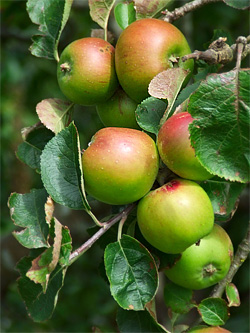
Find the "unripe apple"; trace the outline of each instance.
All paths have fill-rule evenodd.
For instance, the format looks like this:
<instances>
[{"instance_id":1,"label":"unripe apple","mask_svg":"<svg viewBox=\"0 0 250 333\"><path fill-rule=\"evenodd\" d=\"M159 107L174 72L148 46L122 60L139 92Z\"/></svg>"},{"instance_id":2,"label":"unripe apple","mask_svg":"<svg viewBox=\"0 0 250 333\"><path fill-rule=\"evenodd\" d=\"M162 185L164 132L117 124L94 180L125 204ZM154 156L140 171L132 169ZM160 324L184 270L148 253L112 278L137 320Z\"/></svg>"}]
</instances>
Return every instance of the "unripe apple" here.
<instances>
[{"instance_id":1,"label":"unripe apple","mask_svg":"<svg viewBox=\"0 0 250 333\"><path fill-rule=\"evenodd\" d=\"M116 70L119 81L122 87L129 96L136 101L140 102L148 96L148 86L153 77L159 73L169 68L173 67L173 62L174 58L181 57L187 54L191 53L189 46L183 34L174 25L158 19L148 18L144 18L136 21L132 23L122 32L117 41L115 59ZM193 60L189 60L185 62L179 61L177 65L185 69L189 69L191 73L193 69ZM190 77L190 75L185 82L187 83Z\"/></svg>"},{"instance_id":2,"label":"unripe apple","mask_svg":"<svg viewBox=\"0 0 250 333\"><path fill-rule=\"evenodd\" d=\"M63 51L60 58L57 69L57 77L60 88L64 95L70 100L75 103L83 105L94 105L110 98L114 93L118 86L118 83L115 70L114 58L115 48L109 43L100 38L86 37L75 41L68 45Z\"/></svg>"},{"instance_id":3,"label":"unripe apple","mask_svg":"<svg viewBox=\"0 0 250 333\"><path fill-rule=\"evenodd\" d=\"M189 124L192 123L193 119L191 115L187 112L181 112L183 113L176 114L170 117L162 126L159 131L157 140L157 144L160 156L162 160L167 167L176 174L181 177L188 179L200 181L208 179L213 177L200 163L195 155L195 151L190 142L190 136L188 128Z\"/></svg>"},{"instance_id":4,"label":"unripe apple","mask_svg":"<svg viewBox=\"0 0 250 333\"><path fill-rule=\"evenodd\" d=\"M108 127L124 127L138 129L140 128L136 121L135 115L135 111L137 107L137 103L130 98L123 90L122 88L119 88L111 98L105 102L101 103L97 105L97 112L103 124Z\"/></svg>"},{"instance_id":5,"label":"unripe apple","mask_svg":"<svg viewBox=\"0 0 250 333\"><path fill-rule=\"evenodd\" d=\"M207 327L203 326L198 326L200 327L193 328L190 330L188 330L188 333L219 333L231 333L231 331L228 331L228 330L218 326L214 327L214 326Z\"/></svg>"},{"instance_id":6,"label":"unripe apple","mask_svg":"<svg viewBox=\"0 0 250 333\"><path fill-rule=\"evenodd\" d=\"M203 289L211 286L217 283L225 277L230 267L233 255L233 246L230 238L224 229L218 225L216 223L211 233L200 240L199 244L194 244L188 248L181 254L181 258L171 268L166 270L165 273L168 278L175 283L183 287L195 290Z\"/></svg>"},{"instance_id":7,"label":"unripe apple","mask_svg":"<svg viewBox=\"0 0 250 333\"><path fill-rule=\"evenodd\" d=\"M213 227L214 221L214 215L211 202L205 191L196 183L192 181L181 179L175 179L153 191L140 200L137 211L137 216L138 224L142 234L147 241L156 248L163 252L175 254L180 253L203 237L210 233Z\"/></svg>"},{"instance_id":8,"label":"unripe apple","mask_svg":"<svg viewBox=\"0 0 250 333\"><path fill-rule=\"evenodd\" d=\"M138 200L149 192L157 176L159 165L159 160L157 148L155 142L150 136L143 132L135 129L112 127L108 127L100 130L94 135L89 146L82 155L82 162L85 186L88 193L99 201L114 205L121 205L131 203Z\"/></svg>"}]
</instances>

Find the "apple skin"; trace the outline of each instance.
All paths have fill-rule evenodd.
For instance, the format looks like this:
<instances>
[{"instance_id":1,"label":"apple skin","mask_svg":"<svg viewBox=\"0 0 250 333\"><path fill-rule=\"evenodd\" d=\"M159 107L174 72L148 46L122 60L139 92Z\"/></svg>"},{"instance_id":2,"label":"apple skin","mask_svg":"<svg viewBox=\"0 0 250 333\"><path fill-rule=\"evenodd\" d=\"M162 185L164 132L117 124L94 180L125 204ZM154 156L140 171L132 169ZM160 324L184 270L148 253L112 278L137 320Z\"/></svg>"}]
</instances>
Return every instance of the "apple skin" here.
<instances>
[{"instance_id":1,"label":"apple skin","mask_svg":"<svg viewBox=\"0 0 250 333\"><path fill-rule=\"evenodd\" d=\"M195 150L191 145L190 138L190 134L188 128L189 124L194 120L191 115L187 112L181 112L183 113L176 114L170 117L162 126L159 131L157 141L157 145L160 156L165 165L172 171L179 176L187 179L200 181L208 179L213 177L200 163L195 155Z\"/></svg>"},{"instance_id":2,"label":"apple skin","mask_svg":"<svg viewBox=\"0 0 250 333\"><path fill-rule=\"evenodd\" d=\"M199 327L194 328L190 330L188 330L188 333L194 332L197 333L230 333L232 332L228 330L218 326L214 327L210 326L210 327L199 326Z\"/></svg>"},{"instance_id":3,"label":"apple skin","mask_svg":"<svg viewBox=\"0 0 250 333\"><path fill-rule=\"evenodd\" d=\"M233 246L230 238L224 229L218 225L215 224L210 234L201 239L199 245L194 244L185 250L182 254L180 258L175 264L175 265L165 271L166 276L174 283L189 289L196 290L204 289L217 283L225 277L231 265L233 254Z\"/></svg>"},{"instance_id":4,"label":"apple skin","mask_svg":"<svg viewBox=\"0 0 250 333\"><path fill-rule=\"evenodd\" d=\"M180 253L203 237L210 233L214 224L214 215L211 202L205 191L196 183L189 180L179 179L175 179L153 191L140 200L137 210L137 219L140 230L145 239L152 245L159 250L166 253L175 254Z\"/></svg>"},{"instance_id":5,"label":"apple skin","mask_svg":"<svg viewBox=\"0 0 250 333\"><path fill-rule=\"evenodd\" d=\"M65 48L61 54L57 69L57 76L59 87L65 96L74 103L84 105L94 105L110 98L118 87L118 82L115 70L115 48L109 43L100 38L88 37L74 41Z\"/></svg>"},{"instance_id":6,"label":"apple skin","mask_svg":"<svg viewBox=\"0 0 250 333\"><path fill-rule=\"evenodd\" d=\"M103 124L108 127L125 127L129 128L140 129L140 128L136 121L135 115L135 111L137 107L137 103L130 98L123 90L122 88L118 88L118 89L115 93L110 99L103 103L98 104L96 108L97 108L97 112Z\"/></svg>"},{"instance_id":7,"label":"apple skin","mask_svg":"<svg viewBox=\"0 0 250 333\"><path fill-rule=\"evenodd\" d=\"M187 54L191 53L189 46L183 34L173 25L164 21L152 18L144 18L131 23L121 34L118 39L116 46L115 59L116 70L119 82L126 93L135 101L140 102L149 96L148 91L148 85L155 75L173 66L172 62L168 59L172 56L177 57L181 57ZM184 84L188 82L193 69L193 59L183 62L179 61L179 67L190 70L190 74L185 81Z\"/></svg>"},{"instance_id":8,"label":"apple skin","mask_svg":"<svg viewBox=\"0 0 250 333\"><path fill-rule=\"evenodd\" d=\"M82 162L85 186L87 193L102 202L114 205L122 205L131 203L138 200L149 192L157 176L159 165L159 158L157 148L155 142L150 136L143 132L135 129L112 127L108 127L100 130L93 136L90 146L84 152L82 158Z\"/></svg>"}]
</instances>

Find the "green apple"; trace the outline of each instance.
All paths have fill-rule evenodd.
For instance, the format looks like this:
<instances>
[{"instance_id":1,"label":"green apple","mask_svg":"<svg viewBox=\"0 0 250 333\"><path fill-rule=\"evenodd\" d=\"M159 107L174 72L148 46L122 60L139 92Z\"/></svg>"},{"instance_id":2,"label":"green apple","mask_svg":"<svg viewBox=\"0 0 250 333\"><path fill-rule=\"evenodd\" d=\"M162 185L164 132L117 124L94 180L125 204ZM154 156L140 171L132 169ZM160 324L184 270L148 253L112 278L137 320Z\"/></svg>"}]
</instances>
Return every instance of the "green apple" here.
<instances>
[{"instance_id":1,"label":"green apple","mask_svg":"<svg viewBox=\"0 0 250 333\"><path fill-rule=\"evenodd\" d=\"M159 131L157 141L157 145L161 159L168 168L176 174L181 177L192 180L196 180L200 181L208 179L213 177L200 163L195 154L195 151L190 142L190 136L188 128L190 123L192 123L193 119L191 115L187 112L181 112L183 113L176 114L170 117L162 126Z\"/></svg>"},{"instance_id":2,"label":"green apple","mask_svg":"<svg viewBox=\"0 0 250 333\"><path fill-rule=\"evenodd\" d=\"M215 326L206 327L208 326L198 326L194 328L193 328L190 330L188 330L188 333L194 332L197 333L232 333L226 329L223 328L218 326L214 327Z\"/></svg>"},{"instance_id":3,"label":"green apple","mask_svg":"<svg viewBox=\"0 0 250 333\"><path fill-rule=\"evenodd\" d=\"M124 127L138 129L140 128L136 121L135 115L135 111L137 107L137 103L130 98L120 87L111 98L105 102L101 103L97 105L97 112L103 124L108 127Z\"/></svg>"},{"instance_id":4,"label":"green apple","mask_svg":"<svg viewBox=\"0 0 250 333\"><path fill-rule=\"evenodd\" d=\"M59 87L65 96L74 103L84 105L94 105L103 102L111 97L118 87L118 83L115 68L115 55L114 57L115 49L111 44L99 38L87 37L74 41L65 48L61 54L57 69L57 75Z\"/></svg>"},{"instance_id":5,"label":"green apple","mask_svg":"<svg viewBox=\"0 0 250 333\"><path fill-rule=\"evenodd\" d=\"M187 54L191 53L190 48L182 32L173 25L158 19L148 18L144 18L136 21L130 24L120 35L117 42L115 56L115 62L117 75L120 83L125 92L134 100L140 102L148 96L148 85L155 75L169 68L173 67L173 63L174 59L181 57ZM193 60L189 60L185 62L179 61L177 65L192 72L193 68ZM191 75L189 75L185 83L187 83Z\"/></svg>"},{"instance_id":6,"label":"green apple","mask_svg":"<svg viewBox=\"0 0 250 333\"><path fill-rule=\"evenodd\" d=\"M159 165L159 158L157 148L153 139L144 132L134 129L114 127L108 127L100 130L94 135L89 146L84 152L82 158L82 162L85 186L88 193L99 201L114 205L121 205L131 203L138 200L149 192L157 176Z\"/></svg>"},{"instance_id":7,"label":"green apple","mask_svg":"<svg viewBox=\"0 0 250 333\"><path fill-rule=\"evenodd\" d=\"M188 248L181 254L181 258L175 263L175 265L165 271L166 276L174 283L186 288L196 290L207 288L217 283L225 277L230 267L233 255L233 246L230 238L224 229L215 223L213 230L208 235L201 239L199 243L193 245Z\"/></svg>"},{"instance_id":8,"label":"green apple","mask_svg":"<svg viewBox=\"0 0 250 333\"><path fill-rule=\"evenodd\" d=\"M196 183L189 180L179 179L175 179L157 189L152 191L139 201L137 212L137 218L139 227L143 236L149 243L162 252L175 254L180 253L203 237L210 233L214 224L214 215L211 202L205 191Z\"/></svg>"}]
</instances>

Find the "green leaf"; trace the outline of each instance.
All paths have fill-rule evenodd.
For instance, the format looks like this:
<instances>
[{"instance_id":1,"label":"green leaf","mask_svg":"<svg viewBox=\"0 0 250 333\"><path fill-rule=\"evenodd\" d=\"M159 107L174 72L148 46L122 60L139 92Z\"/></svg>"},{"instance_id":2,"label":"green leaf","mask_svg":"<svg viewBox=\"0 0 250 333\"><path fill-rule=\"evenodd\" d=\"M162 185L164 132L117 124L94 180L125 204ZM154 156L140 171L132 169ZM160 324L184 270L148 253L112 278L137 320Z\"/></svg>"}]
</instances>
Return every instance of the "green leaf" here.
<instances>
[{"instance_id":1,"label":"green leaf","mask_svg":"<svg viewBox=\"0 0 250 333\"><path fill-rule=\"evenodd\" d=\"M166 103L158 99L153 97L149 97L143 101L137 107L136 112L135 110L136 120L137 122L141 128L148 132L153 133L157 135L158 134L160 121L167 107Z\"/></svg>"},{"instance_id":2,"label":"green leaf","mask_svg":"<svg viewBox=\"0 0 250 333\"><path fill-rule=\"evenodd\" d=\"M44 125L49 129L56 134L69 125L71 119L73 103L54 98L52 98L44 100L37 104L36 109L39 118Z\"/></svg>"},{"instance_id":3,"label":"green leaf","mask_svg":"<svg viewBox=\"0 0 250 333\"><path fill-rule=\"evenodd\" d=\"M132 2L130 3L121 3L117 4L114 10L114 13L117 24L119 25L121 29L124 29L130 24L136 20L136 13L134 8L134 4Z\"/></svg>"},{"instance_id":4,"label":"green leaf","mask_svg":"<svg viewBox=\"0 0 250 333\"><path fill-rule=\"evenodd\" d=\"M249 167L250 155L249 136L250 130L249 126L250 100L250 70L242 70L238 72L235 69L226 73L213 75L208 76L207 80L202 82L199 87L190 98L188 110L195 119L189 127L191 136L191 143L201 164L205 166L207 170L213 174L231 181L236 181L244 183L249 180Z\"/></svg>"},{"instance_id":5,"label":"green leaf","mask_svg":"<svg viewBox=\"0 0 250 333\"><path fill-rule=\"evenodd\" d=\"M249 0L223 0L227 5L237 9L241 9L244 10L250 7L249 2Z\"/></svg>"},{"instance_id":6,"label":"green leaf","mask_svg":"<svg viewBox=\"0 0 250 333\"><path fill-rule=\"evenodd\" d=\"M90 210L84 191L80 157L79 139L76 127L72 122L68 127L64 129L48 142L43 151L41 157L41 172L42 180L46 189L54 201L58 203L66 206L72 209L83 209Z\"/></svg>"},{"instance_id":7,"label":"green leaf","mask_svg":"<svg viewBox=\"0 0 250 333\"><path fill-rule=\"evenodd\" d=\"M163 333L168 332L165 328L158 323L150 314L147 310L143 311L131 311L123 310L122 308L118 308L117 314L117 318L116 318L119 330L119 332L124 333L130 332L131 333L143 332L148 333L154 333L158 332Z\"/></svg>"},{"instance_id":8,"label":"green leaf","mask_svg":"<svg viewBox=\"0 0 250 333\"><path fill-rule=\"evenodd\" d=\"M32 40L33 42L30 49L33 55L39 57L44 57L52 60L54 59L59 60L57 48L61 34L68 20L73 0L55 0L51 1L41 0L27 0L27 11L32 22L39 25L39 30L41 33L33 36Z\"/></svg>"},{"instance_id":9,"label":"green leaf","mask_svg":"<svg viewBox=\"0 0 250 333\"><path fill-rule=\"evenodd\" d=\"M105 31L106 29L108 24L108 20L112 9L115 2L115 0L89 0L90 15L93 21L100 25Z\"/></svg>"},{"instance_id":10,"label":"green leaf","mask_svg":"<svg viewBox=\"0 0 250 333\"><path fill-rule=\"evenodd\" d=\"M241 302L240 303L240 298L238 290L236 286L232 283L228 283L226 287L226 294L228 301L228 306L231 307L233 306L236 307L240 306Z\"/></svg>"},{"instance_id":11,"label":"green leaf","mask_svg":"<svg viewBox=\"0 0 250 333\"><path fill-rule=\"evenodd\" d=\"M157 14L162 10L167 8L173 1L174 0L134 0L135 5L136 9L136 15L137 19L141 19L144 18L153 17Z\"/></svg>"},{"instance_id":12,"label":"green leaf","mask_svg":"<svg viewBox=\"0 0 250 333\"><path fill-rule=\"evenodd\" d=\"M193 299L193 292L192 290L181 287L173 283L168 283L165 285L164 292L164 299L167 306L171 308L172 311L176 313L183 314L189 312L195 305Z\"/></svg>"},{"instance_id":13,"label":"green leaf","mask_svg":"<svg viewBox=\"0 0 250 333\"><path fill-rule=\"evenodd\" d=\"M22 129L22 131L24 142L19 145L16 154L19 160L26 164L30 167L40 173L40 159L42 151L49 140L51 140L54 135L52 132L43 126L38 126L36 125L29 128Z\"/></svg>"},{"instance_id":14,"label":"green leaf","mask_svg":"<svg viewBox=\"0 0 250 333\"><path fill-rule=\"evenodd\" d=\"M149 94L153 97L160 99L164 99L168 101L167 109L165 111L160 123L162 125L166 121L168 117L171 112L173 105L180 90L185 79L188 74L188 71L181 68L170 68L156 75L151 81L148 88Z\"/></svg>"},{"instance_id":15,"label":"green leaf","mask_svg":"<svg viewBox=\"0 0 250 333\"><path fill-rule=\"evenodd\" d=\"M106 271L110 284L111 293L119 305L123 308L129 310L144 310L147 303L151 301L155 294L158 287L158 272L153 258L145 247L135 239L127 235L123 235L120 241L108 245L105 250L104 259Z\"/></svg>"},{"instance_id":16,"label":"green leaf","mask_svg":"<svg viewBox=\"0 0 250 333\"><path fill-rule=\"evenodd\" d=\"M21 231L14 231L13 234L20 244L27 248L34 248L49 247L47 237L48 239L49 228L45 218L45 205L47 198L47 194L45 189L34 189L29 193L25 194L21 194L13 193L10 197L8 203L10 210L11 217L15 225L25 228Z\"/></svg>"},{"instance_id":17,"label":"green leaf","mask_svg":"<svg viewBox=\"0 0 250 333\"><path fill-rule=\"evenodd\" d=\"M209 298L201 300L203 301L198 305L198 310L201 315L202 319L206 324L214 326L224 325L228 319L229 317L228 308L226 303L224 299L218 298Z\"/></svg>"},{"instance_id":18,"label":"green leaf","mask_svg":"<svg viewBox=\"0 0 250 333\"><path fill-rule=\"evenodd\" d=\"M226 221L230 220L233 216L238 206L238 200L241 193L245 187L245 184L228 182L224 181L210 180L205 181L200 183L200 184L206 192L211 200L215 216L215 221Z\"/></svg>"},{"instance_id":19,"label":"green leaf","mask_svg":"<svg viewBox=\"0 0 250 333\"><path fill-rule=\"evenodd\" d=\"M53 243L51 247L47 249L32 261L32 265L26 274L28 278L36 283L40 283L42 286L44 294L47 289L50 276L56 267L58 263L63 265L68 264L69 260L69 256L72 249L71 243L72 243L68 228L61 225L59 221L55 218L53 218L52 221L50 233Z\"/></svg>"},{"instance_id":20,"label":"green leaf","mask_svg":"<svg viewBox=\"0 0 250 333\"><path fill-rule=\"evenodd\" d=\"M49 280L46 292L44 293L41 285L35 283L28 278L26 274L30 267L32 263L33 257L25 257L20 260L17 267L20 272L21 276L18 280L18 288L27 308L29 314L33 321L37 322L41 322L49 319L52 315L56 305L58 297L58 294L63 285L64 279L66 273L66 269L58 266L52 273Z\"/></svg>"}]
</instances>

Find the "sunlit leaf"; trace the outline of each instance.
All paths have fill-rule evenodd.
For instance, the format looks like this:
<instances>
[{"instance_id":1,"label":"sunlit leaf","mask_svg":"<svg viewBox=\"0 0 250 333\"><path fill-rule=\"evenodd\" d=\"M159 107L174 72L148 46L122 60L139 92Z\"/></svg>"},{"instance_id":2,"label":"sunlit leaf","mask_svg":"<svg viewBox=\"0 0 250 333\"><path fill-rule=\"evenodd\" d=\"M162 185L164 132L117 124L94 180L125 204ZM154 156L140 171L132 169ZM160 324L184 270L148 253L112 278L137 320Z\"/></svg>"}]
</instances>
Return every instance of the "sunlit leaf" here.
<instances>
[{"instance_id":1,"label":"sunlit leaf","mask_svg":"<svg viewBox=\"0 0 250 333\"><path fill-rule=\"evenodd\" d=\"M244 183L249 180L249 173L250 151L249 141L250 125L249 119L250 111L250 70L235 70L225 73L207 76L207 80L201 82L200 86L190 98L188 110L195 119L189 128L191 135L191 144L195 149L196 155L202 165L205 165L208 171L213 174L231 181L236 181Z\"/></svg>"},{"instance_id":2,"label":"sunlit leaf","mask_svg":"<svg viewBox=\"0 0 250 333\"><path fill-rule=\"evenodd\" d=\"M32 22L39 25L40 34L34 35L32 39L33 43L30 49L32 54L38 57L44 57L50 59L54 59L59 60L57 48L58 48L59 39L69 17L71 7L73 0L55 0L51 1L43 0L27 0L27 11Z\"/></svg>"},{"instance_id":3,"label":"sunlit leaf","mask_svg":"<svg viewBox=\"0 0 250 333\"><path fill-rule=\"evenodd\" d=\"M48 240L47 240L49 229L48 225L45 218L45 204L48 196L47 192L43 189L34 189L29 193L23 194L13 193L10 197L8 203L10 209L11 217L15 225L24 228L23 230L13 232L14 237L25 247L30 248L35 248L48 247Z\"/></svg>"}]
</instances>

